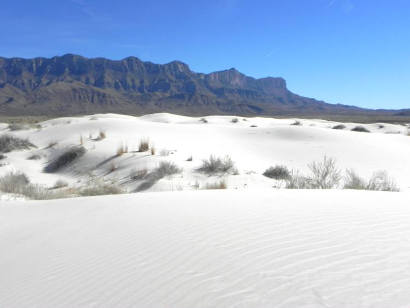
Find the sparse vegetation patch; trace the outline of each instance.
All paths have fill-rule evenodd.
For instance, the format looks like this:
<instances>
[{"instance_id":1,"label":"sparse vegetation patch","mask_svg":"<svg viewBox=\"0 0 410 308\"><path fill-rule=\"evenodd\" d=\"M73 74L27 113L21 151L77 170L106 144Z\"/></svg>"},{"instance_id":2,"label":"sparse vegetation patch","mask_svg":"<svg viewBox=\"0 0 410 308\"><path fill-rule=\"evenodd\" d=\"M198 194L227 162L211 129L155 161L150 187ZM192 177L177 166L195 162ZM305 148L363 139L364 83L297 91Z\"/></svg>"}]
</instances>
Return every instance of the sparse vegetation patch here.
<instances>
[{"instance_id":1,"label":"sparse vegetation patch","mask_svg":"<svg viewBox=\"0 0 410 308\"><path fill-rule=\"evenodd\" d=\"M22 195L30 199L39 200L53 199L61 197L61 195L50 192L48 189L41 185L31 183L28 178L24 173L10 173L0 178L0 191L7 193Z\"/></svg>"},{"instance_id":2,"label":"sparse vegetation patch","mask_svg":"<svg viewBox=\"0 0 410 308\"><path fill-rule=\"evenodd\" d=\"M396 184L394 180L389 177L386 171L381 171L375 172L371 178L367 181L357 175L353 170L350 169L346 171L344 189L370 190L381 191L399 191L399 187Z\"/></svg>"},{"instance_id":3,"label":"sparse vegetation patch","mask_svg":"<svg viewBox=\"0 0 410 308\"><path fill-rule=\"evenodd\" d=\"M16 150L24 150L32 148L37 147L28 140L29 139L24 139L16 137L15 136L6 134L7 135L4 135L0 136L0 153L5 153L10 152Z\"/></svg>"},{"instance_id":4,"label":"sparse vegetation patch","mask_svg":"<svg viewBox=\"0 0 410 308\"><path fill-rule=\"evenodd\" d=\"M78 194L81 196L92 196L105 195L122 194L126 192L116 185L112 184L96 182L97 183L93 183L86 187L79 190Z\"/></svg>"}]
</instances>

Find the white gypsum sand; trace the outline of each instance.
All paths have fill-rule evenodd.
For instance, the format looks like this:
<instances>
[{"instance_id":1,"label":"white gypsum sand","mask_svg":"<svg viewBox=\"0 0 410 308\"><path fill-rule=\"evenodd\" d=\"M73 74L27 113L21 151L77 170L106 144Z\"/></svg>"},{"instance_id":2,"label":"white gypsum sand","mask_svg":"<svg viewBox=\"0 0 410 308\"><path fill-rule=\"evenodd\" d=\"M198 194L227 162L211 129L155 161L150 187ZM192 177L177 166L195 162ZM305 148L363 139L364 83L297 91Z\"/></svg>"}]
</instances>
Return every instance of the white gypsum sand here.
<instances>
[{"instance_id":1,"label":"white gypsum sand","mask_svg":"<svg viewBox=\"0 0 410 308\"><path fill-rule=\"evenodd\" d=\"M271 190L266 192L226 190L222 191L196 191L152 193L28 202L20 201L3 202L0 206L0 307L142 307L146 308L239 307L373 307L409 307L410 259L409 193L332 190Z\"/></svg>"}]
</instances>

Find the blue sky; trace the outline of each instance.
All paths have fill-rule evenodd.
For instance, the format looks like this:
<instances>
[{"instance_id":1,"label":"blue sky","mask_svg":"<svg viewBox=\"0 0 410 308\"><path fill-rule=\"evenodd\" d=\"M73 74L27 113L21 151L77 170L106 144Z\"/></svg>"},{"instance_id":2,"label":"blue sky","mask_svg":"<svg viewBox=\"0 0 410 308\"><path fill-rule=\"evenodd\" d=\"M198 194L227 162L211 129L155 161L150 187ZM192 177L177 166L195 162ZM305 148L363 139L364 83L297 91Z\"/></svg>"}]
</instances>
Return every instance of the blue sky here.
<instances>
[{"instance_id":1,"label":"blue sky","mask_svg":"<svg viewBox=\"0 0 410 308\"><path fill-rule=\"evenodd\" d=\"M119 59L132 55L146 61L161 63L179 60L188 64L193 71L206 73L233 67L246 74L255 77L280 76L286 79L290 90L298 94L324 100L328 102L375 108L410 108L410 0L208 0L139 1L125 0L109 1L105 0L2 0L0 12L0 57L20 57L51 56L73 53L91 57L101 56L113 59Z\"/></svg>"}]
</instances>

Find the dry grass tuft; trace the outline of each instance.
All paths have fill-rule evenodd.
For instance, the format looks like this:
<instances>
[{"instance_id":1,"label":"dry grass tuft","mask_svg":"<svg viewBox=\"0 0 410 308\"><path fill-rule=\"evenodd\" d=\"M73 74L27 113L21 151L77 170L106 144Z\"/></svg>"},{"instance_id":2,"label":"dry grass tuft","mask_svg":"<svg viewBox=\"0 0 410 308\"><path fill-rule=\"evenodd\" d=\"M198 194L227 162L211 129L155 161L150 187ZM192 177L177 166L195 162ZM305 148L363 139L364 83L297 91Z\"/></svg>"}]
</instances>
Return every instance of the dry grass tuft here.
<instances>
[{"instance_id":1,"label":"dry grass tuft","mask_svg":"<svg viewBox=\"0 0 410 308\"><path fill-rule=\"evenodd\" d=\"M227 189L227 185L225 181L223 180L218 182L212 183L208 183L206 184L204 189L208 190L221 189Z\"/></svg>"},{"instance_id":2,"label":"dry grass tuft","mask_svg":"<svg viewBox=\"0 0 410 308\"><path fill-rule=\"evenodd\" d=\"M122 144L118 146L116 153L117 156L122 156L123 154L128 153L128 145L123 143Z\"/></svg>"},{"instance_id":3,"label":"dry grass tuft","mask_svg":"<svg viewBox=\"0 0 410 308\"><path fill-rule=\"evenodd\" d=\"M114 184L105 183L99 182L95 182L90 184L86 187L79 190L78 194L81 196L94 196L105 195L122 194L126 192L118 186Z\"/></svg>"},{"instance_id":4,"label":"dry grass tuft","mask_svg":"<svg viewBox=\"0 0 410 308\"><path fill-rule=\"evenodd\" d=\"M102 140L106 138L106 132L101 130L99 132L98 140Z\"/></svg>"}]
</instances>

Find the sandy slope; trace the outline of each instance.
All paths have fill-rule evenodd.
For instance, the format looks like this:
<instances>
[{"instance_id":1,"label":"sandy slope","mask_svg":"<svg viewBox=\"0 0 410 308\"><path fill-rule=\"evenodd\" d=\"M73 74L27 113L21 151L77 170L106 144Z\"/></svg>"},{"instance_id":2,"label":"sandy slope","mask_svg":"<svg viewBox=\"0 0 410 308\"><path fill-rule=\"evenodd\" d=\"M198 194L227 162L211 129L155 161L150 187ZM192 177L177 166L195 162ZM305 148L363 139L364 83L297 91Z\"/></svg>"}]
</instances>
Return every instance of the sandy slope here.
<instances>
[{"instance_id":1,"label":"sandy slope","mask_svg":"<svg viewBox=\"0 0 410 308\"><path fill-rule=\"evenodd\" d=\"M146 308L243 307L354 307L391 308L410 307L410 219L409 194L357 191L308 191L272 190L268 192L228 190L154 193L45 201L15 201L0 203L0 307L142 307Z\"/></svg>"},{"instance_id":2,"label":"sandy slope","mask_svg":"<svg viewBox=\"0 0 410 308\"><path fill-rule=\"evenodd\" d=\"M20 151L7 154L8 158L4 161L7 165L0 168L0 175L13 170L22 170L28 174L32 181L52 186L56 180L63 179L73 184L81 185L94 176L116 181L131 192L136 190L141 183L129 181L130 170L153 169L162 160L173 161L185 171L181 174L170 178L164 178L148 189L152 191L171 190L190 190L198 184L201 186L221 180L217 177L208 177L194 172L202 160L212 154L219 156L230 155L239 169L240 175L226 177L229 187L238 189L269 188L275 185L273 181L262 176L263 171L272 165L283 164L292 169L299 169L305 173L307 164L314 160L319 160L325 155L336 158L340 169L353 168L363 177L370 177L376 170L387 170L403 190L410 188L410 140L405 126L385 124L380 129L379 124L364 124L372 133L360 133L349 130L358 124L348 123L346 130L335 130L330 128L337 123L320 120L301 120L303 126L291 126L295 119L251 118L239 118L238 124L230 121L236 117L222 116L214 116L206 117L208 123L202 123L199 118L183 117L165 113L136 117L110 114L71 118L60 118L41 123L42 129L35 129L13 132L15 135L28 138L40 148L29 151ZM79 144L81 135L88 153L76 163L76 165L56 174L46 174L41 171L47 162L69 145ZM138 142L144 138L149 138L151 143L155 145L157 152L155 156L146 153L137 153ZM127 144L130 152L120 157L115 156L119 144ZM108 137L101 141L94 140L100 130L105 131ZM36 161L26 159L33 154L39 154L44 158ZM56 146L46 149L50 142L58 142ZM10 133L4 124L1 132ZM185 161L192 155L193 162Z\"/></svg>"},{"instance_id":3,"label":"sandy slope","mask_svg":"<svg viewBox=\"0 0 410 308\"><path fill-rule=\"evenodd\" d=\"M11 200L16 196L0 195L0 307L138 307L149 308L188 307L371 307L410 308L410 205L410 140L405 126L372 124L364 125L372 133L357 133L349 130L358 124L349 123L344 131L331 129L337 123L319 120L301 120L303 126L293 126L294 119L248 118L232 123L234 117L220 116L206 117L207 124L195 118L164 114L156 114L140 117L107 114L91 116L55 119L41 123L41 128L10 132L5 124L0 124L0 133L9 133L25 138L37 145L37 149L7 153L1 162L0 175L16 170L25 172L33 182L51 186L60 178L80 187L93 178L116 182L131 193L139 189L142 181L130 181L131 170L153 169L162 161L172 161L184 170L181 174L162 178L146 191L175 191L44 201ZM336 158L340 169L353 168L362 176L369 177L375 170L387 170L401 188L401 193L338 190L314 191L272 189L279 184L261 174L271 165L280 164L306 172L306 165L313 160L320 160L324 155ZM196 172L202 160L212 154L219 156L230 155L236 164L240 175L208 176ZM81 135L86 154L72 165L54 174L43 173L43 167L68 147L79 144ZM227 180L229 191L192 191L222 179ZM137 152L138 142L147 137L157 150L155 155ZM116 157L117 146L127 144L130 152ZM95 140L100 130L105 131L107 136L104 140ZM32 154L41 155L41 160L27 160Z\"/></svg>"}]
</instances>

